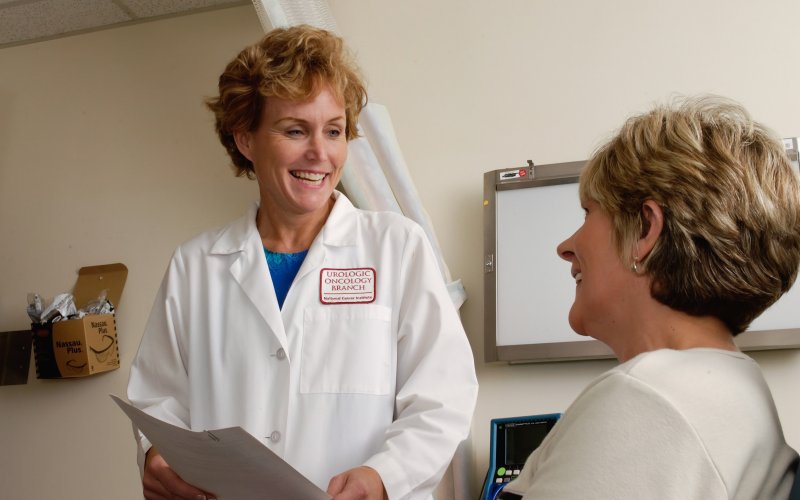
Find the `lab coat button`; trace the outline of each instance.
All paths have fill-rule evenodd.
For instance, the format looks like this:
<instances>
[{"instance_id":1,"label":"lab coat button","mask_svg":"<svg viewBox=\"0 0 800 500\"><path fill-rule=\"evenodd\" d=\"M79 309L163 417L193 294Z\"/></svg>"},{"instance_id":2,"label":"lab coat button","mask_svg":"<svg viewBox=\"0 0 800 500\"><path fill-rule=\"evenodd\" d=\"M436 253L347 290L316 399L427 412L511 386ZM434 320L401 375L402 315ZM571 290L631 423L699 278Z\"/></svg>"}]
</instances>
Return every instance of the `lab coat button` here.
<instances>
[{"instance_id":1,"label":"lab coat button","mask_svg":"<svg viewBox=\"0 0 800 500\"><path fill-rule=\"evenodd\" d=\"M280 441L281 437L281 433L278 431L274 431L270 434L269 439L274 443L276 443Z\"/></svg>"},{"instance_id":2,"label":"lab coat button","mask_svg":"<svg viewBox=\"0 0 800 500\"><path fill-rule=\"evenodd\" d=\"M279 360L283 360L286 358L286 354L284 349L283 348L279 348L276 353L277 359Z\"/></svg>"}]
</instances>

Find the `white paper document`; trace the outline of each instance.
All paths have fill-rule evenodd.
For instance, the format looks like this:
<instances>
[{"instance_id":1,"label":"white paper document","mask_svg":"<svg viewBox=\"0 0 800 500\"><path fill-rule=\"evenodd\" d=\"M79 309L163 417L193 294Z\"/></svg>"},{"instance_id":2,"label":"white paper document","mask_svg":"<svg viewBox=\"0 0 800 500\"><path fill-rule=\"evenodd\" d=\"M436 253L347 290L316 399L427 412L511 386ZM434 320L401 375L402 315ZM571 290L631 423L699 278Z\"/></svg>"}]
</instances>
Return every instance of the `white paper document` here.
<instances>
[{"instance_id":1,"label":"white paper document","mask_svg":"<svg viewBox=\"0 0 800 500\"><path fill-rule=\"evenodd\" d=\"M192 431L175 426L148 415L112 394L113 399L128 416L136 427L146 436L174 471L186 482L215 495L220 500L266 499L329 500L329 496L255 438L240 427L202 431Z\"/></svg>"}]
</instances>

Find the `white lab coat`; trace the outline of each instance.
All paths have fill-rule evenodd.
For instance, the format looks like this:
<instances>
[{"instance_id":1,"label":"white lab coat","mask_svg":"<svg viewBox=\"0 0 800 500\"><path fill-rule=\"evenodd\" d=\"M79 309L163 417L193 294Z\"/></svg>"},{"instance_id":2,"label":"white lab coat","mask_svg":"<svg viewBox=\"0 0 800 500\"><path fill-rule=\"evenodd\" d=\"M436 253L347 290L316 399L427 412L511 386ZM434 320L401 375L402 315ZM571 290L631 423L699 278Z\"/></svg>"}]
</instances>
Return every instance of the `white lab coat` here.
<instances>
[{"instance_id":1,"label":"white lab coat","mask_svg":"<svg viewBox=\"0 0 800 500\"><path fill-rule=\"evenodd\" d=\"M255 222L257 205L240 219L216 231L205 233L180 246L173 255L156 300L129 377L128 398L134 405L159 418L196 431L240 425L324 490L332 476L362 464L374 468L380 474L390 498L428 499L460 442L467 437L478 391L473 356L459 318L449 298L428 241L419 226L398 214L369 212L357 209L339 192L327 222L313 242L280 311ZM321 270L374 268L376 292L372 303L322 304ZM150 443L139 435L139 461Z\"/></svg>"}]
</instances>

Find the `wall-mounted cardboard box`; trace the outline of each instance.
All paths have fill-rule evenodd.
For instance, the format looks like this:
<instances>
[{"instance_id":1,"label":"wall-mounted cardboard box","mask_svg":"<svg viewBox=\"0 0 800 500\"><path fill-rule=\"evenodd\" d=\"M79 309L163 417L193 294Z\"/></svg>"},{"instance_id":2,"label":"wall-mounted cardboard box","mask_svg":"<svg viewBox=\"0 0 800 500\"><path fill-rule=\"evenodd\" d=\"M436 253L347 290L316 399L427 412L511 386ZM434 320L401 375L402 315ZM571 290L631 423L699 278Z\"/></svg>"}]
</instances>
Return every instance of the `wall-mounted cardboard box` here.
<instances>
[{"instance_id":1,"label":"wall-mounted cardboard box","mask_svg":"<svg viewBox=\"0 0 800 500\"><path fill-rule=\"evenodd\" d=\"M32 324L35 365L38 379L83 377L120 368L115 314L104 315L88 315L80 319L59 321L51 324ZM118 309L128 270L122 263L80 268L73 292L76 306L82 308L99 297L104 289L115 310Z\"/></svg>"}]
</instances>

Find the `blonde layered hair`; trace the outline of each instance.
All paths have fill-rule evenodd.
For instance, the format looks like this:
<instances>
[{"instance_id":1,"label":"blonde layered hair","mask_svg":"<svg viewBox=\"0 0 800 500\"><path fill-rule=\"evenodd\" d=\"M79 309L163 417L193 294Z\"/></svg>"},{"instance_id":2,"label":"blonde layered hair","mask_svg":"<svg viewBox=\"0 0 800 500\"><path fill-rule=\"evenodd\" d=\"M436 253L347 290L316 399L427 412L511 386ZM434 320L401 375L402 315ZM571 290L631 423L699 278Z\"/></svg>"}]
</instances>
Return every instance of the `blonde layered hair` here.
<instances>
[{"instance_id":1,"label":"blonde layered hair","mask_svg":"<svg viewBox=\"0 0 800 500\"><path fill-rule=\"evenodd\" d=\"M219 78L219 95L206 101L206 105L215 114L215 128L221 142L231 158L237 176L254 177L253 164L238 151L233 135L239 131L255 131L260 124L263 108L269 101L270 97L302 102L314 97L323 86L329 86L336 97L345 106L346 122L345 136L348 141L357 137L358 116L367 102L367 93L357 67L347 51L341 38L327 31L306 25L271 30L257 43L242 50L227 66Z\"/></svg>"},{"instance_id":2,"label":"blonde layered hair","mask_svg":"<svg viewBox=\"0 0 800 500\"><path fill-rule=\"evenodd\" d=\"M636 268L652 277L651 294L658 301L674 309L698 316L714 316L723 321L734 335L744 331L752 321L793 285L800 266L800 177L792 167L779 139L768 129L753 120L745 109L736 103L720 97L704 96L658 107L648 113L630 118L616 135L593 155L581 176L580 198L594 200L611 216L614 226L614 238L623 262L631 264L639 257L633 254L634 244L648 228L641 208L646 200L654 200L664 211L664 226L655 247Z\"/></svg>"}]
</instances>

